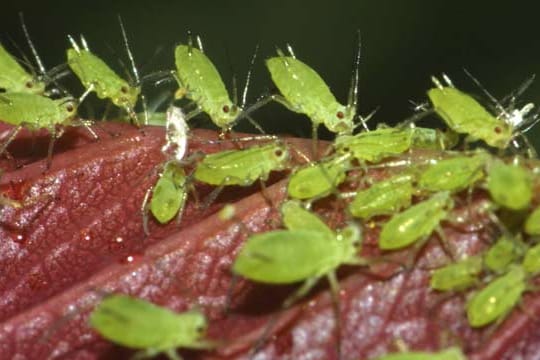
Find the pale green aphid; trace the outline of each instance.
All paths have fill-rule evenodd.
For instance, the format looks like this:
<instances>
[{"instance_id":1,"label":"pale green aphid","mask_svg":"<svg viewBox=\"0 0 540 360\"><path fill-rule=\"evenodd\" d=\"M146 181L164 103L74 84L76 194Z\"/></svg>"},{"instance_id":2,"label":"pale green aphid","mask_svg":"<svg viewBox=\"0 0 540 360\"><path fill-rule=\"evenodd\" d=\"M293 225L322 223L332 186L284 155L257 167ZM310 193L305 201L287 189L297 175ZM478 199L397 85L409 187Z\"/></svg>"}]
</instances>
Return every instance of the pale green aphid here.
<instances>
[{"instance_id":1,"label":"pale green aphid","mask_svg":"<svg viewBox=\"0 0 540 360\"><path fill-rule=\"evenodd\" d=\"M197 104L198 108L186 116L189 119L202 112L207 113L213 123L224 131L230 131L242 112L245 105L250 76L250 72L248 72L246 83L243 93L241 106L236 103L237 99L231 100L221 77L215 66L204 53L199 38L198 39L200 50L192 46L190 37L188 45L180 45L175 48L175 58L176 70L175 77L180 87L175 94L175 98L179 99L185 97Z\"/></svg>"},{"instance_id":2,"label":"pale green aphid","mask_svg":"<svg viewBox=\"0 0 540 360\"><path fill-rule=\"evenodd\" d=\"M379 360L466 360L467 358L463 353L458 347L453 347L437 352L423 352L417 351L403 352L384 355L376 359Z\"/></svg>"},{"instance_id":3,"label":"pale green aphid","mask_svg":"<svg viewBox=\"0 0 540 360\"><path fill-rule=\"evenodd\" d=\"M73 48L67 49L67 64L79 79L86 90L85 94L93 92L101 99L110 99L113 104L126 110L131 119L138 124L138 120L134 110L141 91L140 81L126 37L122 22L120 22L124 39L137 85L134 86L119 76L101 59L91 52L84 37L81 34L81 46L69 35L67 36Z\"/></svg>"},{"instance_id":4,"label":"pale green aphid","mask_svg":"<svg viewBox=\"0 0 540 360\"><path fill-rule=\"evenodd\" d=\"M525 271L530 274L536 275L540 270L540 244L536 244L536 245L529 248L525 254L524 259L522 265Z\"/></svg>"},{"instance_id":5,"label":"pale green aphid","mask_svg":"<svg viewBox=\"0 0 540 360\"><path fill-rule=\"evenodd\" d=\"M494 161L490 166L488 172L487 187L494 202L502 206L512 210L521 210L527 208L532 200L533 190L533 184L531 174L524 168L518 165L505 164L501 161Z\"/></svg>"},{"instance_id":6,"label":"pale green aphid","mask_svg":"<svg viewBox=\"0 0 540 360\"><path fill-rule=\"evenodd\" d=\"M453 201L449 192L438 192L430 198L417 204L412 206L406 210L393 216L388 222L383 225L379 239L379 247L384 250L392 250L402 248L412 244L421 239L427 239L431 234L439 225L440 221L446 218L449 210L453 207Z\"/></svg>"},{"instance_id":7,"label":"pale green aphid","mask_svg":"<svg viewBox=\"0 0 540 360\"><path fill-rule=\"evenodd\" d=\"M464 290L478 282L478 276L482 270L482 256L471 256L433 271L431 275L430 285L432 289L443 291L459 291Z\"/></svg>"},{"instance_id":8,"label":"pale green aphid","mask_svg":"<svg viewBox=\"0 0 540 360\"><path fill-rule=\"evenodd\" d=\"M470 156L465 156L461 155L446 159L441 160L430 166L419 175L418 186L421 189L434 192L441 191L460 191L470 187L476 182L484 177L484 166L490 157L488 153L482 152L478 152Z\"/></svg>"},{"instance_id":9,"label":"pale green aphid","mask_svg":"<svg viewBox=\"0 0 540 360\"><path fill-rule=\"evenodd\" d=\"M291 198L305 200L323 197L329 194L340 184L346 179L346 171L353 167L351 161L349 154L336 156L310 164L295 171L290 177L287 189L288 194Z\"/></svg>"},{"instance_id":10,"label":"pale green aphid","mask_svg":"<svg viewBox=\"0 0 540 360\"><path fill-rule=\"evenodd\" d=\"M0 90L7 92L23 92L37 94L43 94L45 91L46 84L35 76L28 73L6 50L0 43Z\"/></svg>"},{"instance_id":11,"label":"pale green aphid","mask_svg":"<svg viewBox=\"0 0 540 360\"><path fill-rule=\"evenodd\" d=\"M349 210L353 216L363 219L368 219L374 216L381 215L390 215L395 213L402 209L410 206L413 193L413 188L412 184L414 177L409 174L402 174L376 183L372 185L367 189L358 191L354 199L349 205Z\"/></svg>"},{"instance_id":12,"label":"pale green aphid","mask_svg":"<svg viewBox=\"0 0 540 360\"><path fill-rule=\"evenodd\" d=\"M249 112L271 101L277 101L292 111L303 114L309 117L312 123L313 140L317 138L317 129L320 124L324 124L331 132L340 134L351 133L355 127L354 120L357 115L358 75L358 69L360 58L360 43L355 61L355 68L350 87L347 105L343 105L338 102L328 86L317 72L309 66L296 58L289 45L290 56L286 56L278 49L278 56L267 59L266 64L273 82L282 94L269 96L253 106ZM363 126L367 129L364 120L359 116Z\"/></svg>"},{"instance_id":13,"label":"pale green aphid","mask_svg":"<svg viewBox=\"0 0 540 360\"><path fill-rule=\"evenodd\" d=\"M344 135L338 136L335 140L334 145L338 153L351 153L353 157L360 161L378 162L386 158L399 155L414 147L438 149L445 149L453 144L448 142L444 134L435 130L417 127L403 129L397 128L381 128L368 132L364 132L354 135Z\"/></svg>"},{"instance_id":14,"label":"pale green aphid","mask_svg":"<svg viewBox=\"0 0 540 360\"><path fill-rule=\"evenodd\" d=\"M533 211L527 218L525 222L524 229L525 232L530 235L540 235L540 206L537 206Z\"/></svg>"},{"instance_id":15,"label":"pale green aphid","mask_svg":"<svg viewBox=\"0 0 540 360\"><path fill-rule=\"evenodd\" d=\"M150 204L150 210L156 219L163 224L168 222L180 212L183 208L187 199L186 184L186 175L182 167L179 167L175 162L168 162L165 167L164 170L152 191L152 198Z\"/></svg>"},{"instance_id":16,"label":"pale green aphid","mask_svg":"<svg viewBox=\"0 0 540 360\"><path fill-rule=\"evenodd\" d=\"M48 150L48 160L47 167L49 167L52 160L52 153L55 140L60 136L63 130L57 133L57 126L61 127L65 126L82 125L86 127L96 139L97 135L89 128L89 122L79 120L75 120L77 111L78 101L72 98L63 98L55 100L35 94L29 93L4 93L0 95L0 119L6 123L15 126L10 131L0 149L0 155L4 152L11 141L15 138L19 131L25 128L34 131L44 128L48 130L51 134L51 139Z\"/></svg>"},{"instance_id":17,"label":"pale green aphid","mask_svg":"<svg viewBox=\"0 0 540 360\"><path fill-rule=\"evenodd\" d=\"M288 226L288 230L278 230L250 236L238 255L233 265L234 272L254 281L275 284L288 284L304 280L302 287L287 301L286 305L306 294L322 276L326 275L333 291L337 291L339 287L334 271L342 264L365 265L365 261L358 256L358 247L361 243L361 236L360 229L353 224L335 233L315 215L304 209L295 202L289 202L284 204L282 208L284 225Z\"/></svg>"},{"instance_id":18,"label":"pale green aphid","mask_svg":"<svg viewBox=\"0 0 540 360\"><path fill-rule=\"evenodd\" d=\"M473 327L481 327L487 325L509 313L521 298L522 294L526 291L526 281L525 283L526 272L522 265L512 265L507 273L499 277L475 294L473 296L467 304L466 308L469 324Z\"/></svg>"},{"instance_id":19,"label":"pale green aphid","mask_svg":"<svg viewBox=\"0 0 540 360\"><path fill-rule=\"evenodd\" d=\"M162 353L174 360L182 359L176 351L177 348L206 349L213 347L212 343L203 339L207 325L206 317L200 312L195 310L178 313L143 300L123 295L113 295L105 298L90 315L90 325L103 337L113 342L130 348L143 350L138 355L145 357L152 357Z\"/></svg>"},{"instance_id":20,"label":"pale green aphid","mask_svg":"<svg viewBox=\"0 0 540 360\"><path fill-rule=\"evenodd\" d=\"M453 131L462 134L467 134L471 141L481 140L491 146L502 149L506 148L513 137L515 127L523 126L525 122L523 116L531 110L533 104L529 104L515 114L508 114L504 111L501 118L494 116L490 113L479 103L475 99L455 88L448 77L444 76L448 86L444 86L434 77L431 78L436 86L428 91L428 96L433 105L435 111Z\"/></svg>"},{"instance_id":21,"label":"pale green aphid","mask_svg":"<svg viewBox=\"0 0 540 360\"><path fill-rule=\"evenodd\" d=\"M335 140L334 145L338 153L352 153L355 159L372 162L378 162L385 158L401 154L410 149L413 137L413 128L402 129L394 128L381 128L367 132L363 132L356 135L348 135L338 136Z\"/></svg>"},{"instance_id":22,"label":"pale green aphid","mask_svg":"<svg viewBox=\"0 0 540 360\"><path fill-rule=\"evenodd\" d=\"M496 272L503 272L513 263L522 256L524 250L523 245L519 240L511 237L511 236L504 234L484 253L484 265L490 270Z\"/></svg>"},{"instance_id":23,"label":"pale green aphid","mask_svg":"<svg viewBox=\"0 0 540 360\"><path fill-rule=\"evenodd\" d=\"M265 145L259 145L244 149L224 151L207 155L198 163L193 176L198 181L217 186L237 185L246 186L253 184L257 180L266 180L271 172L283 170L287 168L290 155L287 146L281 143L278 142Z\"/></svg>"}]
</instances>

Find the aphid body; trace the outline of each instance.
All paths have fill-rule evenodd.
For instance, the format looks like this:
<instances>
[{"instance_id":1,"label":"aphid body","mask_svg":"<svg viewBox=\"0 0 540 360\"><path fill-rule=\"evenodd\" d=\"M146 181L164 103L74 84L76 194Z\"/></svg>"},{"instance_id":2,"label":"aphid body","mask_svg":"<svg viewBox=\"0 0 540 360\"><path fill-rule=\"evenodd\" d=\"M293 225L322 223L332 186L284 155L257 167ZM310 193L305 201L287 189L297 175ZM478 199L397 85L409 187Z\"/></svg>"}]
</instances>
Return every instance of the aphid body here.
<instances>
[{"instance_id":1,"label":"aphid body","mask_svg":"<svg viewBox=\"0 0 540 360\"><path fill-rule=\"evenodd\" d=\"M513 265L507 273L494 280L474 295L467 304L466 308L469 324L473 327L482 327L500 318L510 312L520 299L523 293L526 289L526 285L525 281L526 273L524 269L521 265Z\"/></svg>"},{"instance_id":2,"label":"aphid body","mask_svg":"<svg viewBox=\"0 0 540 360\"><path fill-rule=\"evenodd\" d=\"M39 80L36 76L28 73L16 60L13 56L8 53L4 47L0 43L0 90L7 92L21 92L37 94L44 94L46 86L44 82Z\"/></svg>"},{"instance_id":3,"label":"aphid body","mask_svg":"<svg viewBox=\"0 0 540 360\"><path fill-rule=\"evenodd\" d=\"M266 65L271 75L272 80L282 94L284 99L278 101L286 106L289 110L306 115L311 119L314 128L317 128L320 124L324 124L331 132L338 133L351 133L354 127L354 118L356 114L356 100L351 100L351 103L346 106L340 104L330 90L328 86L316 71L301 61L292 56L285 56L278 50L278 56L266 60Z\"/></svg>"},{"instance_id":4,"label":"aphid body","mask_svg":"<svg viewBox=\"0 0 540 360\"><path fill-rule=\"evenodd\" d=\"M109 99L113 104L126 110L130 117L136 121L136 116L134 109L141 91L140 86L133 86L119 76L102 60L90 51L84 38L81 35L81 46L79 46L71 36L68 36L72 46L67 52L67 62L72 71L74 72L88 92L95 92L100 99Z\"/></svg>"},{"instance_id":5,"label":"aphid body","mask_svg":"<svg viewBox=\"0 0 540 360\"><path fill-rule=\"evenodd\" d=\"M374 216L381 215L390 215L395 213L402 209L410 206L413 193L413 188L412 184L414 177L409 174L405 174L395 176L391 178L380 181L372 185L368 189L362 190L357 192L355 197L349 205L349 210L353 216L363 219L368 219Z\"/></svg>"},{"instance_id":6,"label":"aphid body","mask_svg":"<svg viewBox=\"0 0 540 360\"><path fill-rule=\"evenodd\" d=\"M313 163L299 169L290 176L287 190L290 197L296 199L311 199L325 196L329 194L340 184L346 179L346 171L352 168L351 159L348 153L343 155L336 156Z\"/></svg>"},{"instance_id":7,"label":"aphid body","mask_svg":"<svg viewBox=\"0 0 540 360\"><path fill-rule=\"evenodd\" d=\"M277 142L265 145L259 145L244 149L238 150L230 150L207 155L199 162L193 175L196 180L212 185L220 186L235 185L247 186L252 184L257 180L266 180L271 172L286 169L290 156L288 148L282 143Z\"/></svg>"},{"instance_id":8,"label":"aphid body","mask_svg":"<svg viewBox=\"0 0 540 360\"><path fill-rule=\"evenodd\" d=\"M412 206L406 210L393 216L388 222L383 225L379 239L379 248L386 250L391 250L405 247L421 239L426 239L437 227L441 221L447 217L448 212L453 206L453 202L449 192L438 192L427 200L421 202Z\"/></svg>"},{"instance_id":9,"label":"aphid body","mask_svg":"<svg viewBox=\"0 0 540 360\"><path fill-rule=\"evenodd\" d=\"M176 348L182 348L203 349L213 347L210 342L201 339L204 335L207 325L205 317L201 312L193 310L180 313L176 313L143 300L123 295L113 295L104 299L91 314L90 319L91 326L107 339L126 347L144 350L143 355L149 357L164 353L172 359L181 359L176 352Z\"/></svg>"},{"instance_id":10,"label":"aphid body","mask_svg":"<svg viewBox=\"0 0 540 360\"><path fill-rule=\"evenodd\" d=\"M456 192L470 187L477 181L484 177L484 167L489 158L489 154L481 151L470 156L463 155L441 160L430 166L419 175L418 184L419 188L432 192L443 191L449 191Z\"/></svg>"},{"instance_id":11,"label":"aphid body","mask_svg":"<svg viewBox=\"0 0 540 360\"><path fill-rule=\"evenodd\" d=\"M276 284L286 284L301 281L306 281L297 297L303 295L312 287L321 276L327 275L333 288L338 286L333 271L342 264L361 264L362 260L357 255L361 239L360 231L355 225L348 226L337 233L333 231L315 215L304 209L293 201L283 204L282 210L284 223L288 230L278 230L250 236L235 261L233 268L234 272L254 281Z\"/></svg>"},{"instance_id":12,"label":"aphid body","mask_svg":"<svg viewBox=\"0 0 540 360\"><path fill-rule=\"evenodd\" d=\"M176 94L176 98L180 98L185 97L197 104L202 111L206 113L217 126L224 130L229 130L234 124L242 110L242 108L235 104L231 100L220 75L214 65L206 55L200 50L190 45L180 45L175 48L176 78L180 87Z\"/></svg>"},{"instance_id":13,"label":"aphid body","mask_svg":"<svg viewBox=\"0 0 540 360\"><path fill-rule=\"evenodd\" d=\"M527 234L532 235L540 235L540 206L537 206L527 218L524 226L524 230Z\"/></svg>"},{"instance_id":14,"label":"aphid body","mask_svg":"<svg viewBox=\"0 0 540 360\"><path fill-rule=\"evenodd\" d=\"M478 280L478 276L482 270L482 256L471 256L457 262L450 264L438 269L434 270L431 275L430 284L431 288L440 291L458 291L466 289L475 284Z\"/></svg>"},{"instance_id":15,"label":"aphid body","mask_svg":"<svg viewBox=\"0 0 540 360\"><path fill-rule=\"evenodd\" d=\"M490 165L488 172L487 186L490 194L495 203L512 210L521 210L527 208L532 200L533 192L533 184L531 175L522 167L518 165L507 164L497 160Z\"/></svg>"}]
</instances>

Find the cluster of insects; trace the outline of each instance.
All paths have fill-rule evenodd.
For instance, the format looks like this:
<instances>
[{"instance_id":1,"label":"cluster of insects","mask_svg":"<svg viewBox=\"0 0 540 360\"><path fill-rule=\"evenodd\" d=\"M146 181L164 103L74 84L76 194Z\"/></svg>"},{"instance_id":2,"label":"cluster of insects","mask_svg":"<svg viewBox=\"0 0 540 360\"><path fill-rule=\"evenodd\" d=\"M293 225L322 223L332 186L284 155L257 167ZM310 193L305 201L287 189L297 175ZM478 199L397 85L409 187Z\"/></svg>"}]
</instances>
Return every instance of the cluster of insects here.
<instances>
[{"instance_id":1,"label":"cluster of insects","mask_svg":"<svg viewBox=\"0 0 540 360\"><path fill-rule=\"evenodd\" d=\"M145 233L151 217L161 224L180 218L194 184L201 183L220 189L229 186L248 186L259 182L262 188L272 172L288 171L287 200L280 205L282 229L250 235L231 268L232 273L255 282L271 284L303 283L282 305L287 308L305 296L322 277L326 277L334 294L340 292L336 271L343 265L368 266L397 250L411 248L416 254L436 233L451 262L432 271L430 286L436 292L467 293L465 310L470 327L477 328L500 322L516 307L525 291L532 291L534 278L540 271L540 207L534 197L540 178L529 158L537 156L524 134L538 119L531 113L532 103L514 110L515 97L507 109L494 100L493 109L489 109L470 95L456 88L447 76L443 76L444 83L433 77L434 86L427 92L428 101L413 117L393 127L385 126L371 129L357 110L359 45L347 105L338 102L320 75L308 65L297 58L289 45L287 55L281 50L264 61L277 92L263 96L252 105L247 104L248 74L240 105L235 94L232 100L217 69L205 53L198 37L195 45L191 38L174 49L175 69L158 75L160 81L171 78L179 84L173 98L188 100L192 109L171 105L164 115L166 132L164 152L169 159L160 166L158 179L141 204ZM120 21L126 49L132 65L133 81L123 79L92 51L82 35L79 43L69 35L66 65L47 73L27 36L40 71L30 73L0 44L0 120L13 126L0 147L3 154L21 129L48 129L51 135L48 164L52 161L53 145L65 126L84 126L94 135L91 121L77 117L78 106L92 92L123 110L134 126L140 126L164 114L149 114L141 90L142 81L129 48L125 29ZM164 353L172 359L179 359L177 348L211 349L217 342L205 339L206 318L197 308L178 314L142 300L116 294L106 297L91 314L90 323L102 336L118 344L143 351L146 357ZM234 137L233 127L244 119L260 127L252 117L255 111L273 100L310 119L313 130L313 157L303 154L307 164L294 165L291 153L300 151L277 136L264 135L252 138L259 144L210 154L188 157L189 120L202 113L206 114L220 131L222 139L230 137L239 144L244 140ZM470 205L473 192L484 192L487 202L484 211L498 229L496 238L482 253L458 258L442 231L442 223L454 221L454 209L460 204ZM330 198L342 205L347 218L336 228L312 209L317 202ZM437 353L404 352L386 355L380 359L465 359L460 349L453 347ZM360 257L365 226L380 226L378 245L383 257L379 259ZM61 77L71 74L79 79L85 90L79 98L72 97L59 83ZM317 156L320 146L316 134L321 123L336 136L321 158ZM419 119L432 113L440 119L443 130L418 126ZM387 169L390 175L378 180L370 176L372 169ZM135 111L139 101L144 111ZM411 155L419 152L429 155L420 157Z\"/></svg>"}]
</instances>

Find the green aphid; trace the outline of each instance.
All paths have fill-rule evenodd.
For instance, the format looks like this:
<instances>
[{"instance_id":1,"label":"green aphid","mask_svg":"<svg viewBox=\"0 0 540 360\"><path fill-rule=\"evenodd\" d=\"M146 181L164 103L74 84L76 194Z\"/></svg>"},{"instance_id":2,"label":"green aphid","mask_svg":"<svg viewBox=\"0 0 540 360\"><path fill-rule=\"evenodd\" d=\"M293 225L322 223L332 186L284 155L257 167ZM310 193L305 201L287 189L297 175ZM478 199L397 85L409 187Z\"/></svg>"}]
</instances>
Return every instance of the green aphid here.
<instances>
[{"instance_id":1,"label":"green aphid","mask_svg":"<svg viewBox=\"0 0 540 360\"><path fill-rule=\"evenodd\" d=\"M467 135L471 141L481 140L491 146L502 149L507 147L513 135L513 126L511 122L507 122L494 116L486 110L483 106L470 96L453 87L451 83L447 86L443 86L434 76L432 79L436 86L428 91L428 96L433 105L435 112L443 119L450 129L458 133Z\"/></svg>"},{"instance_id":2,"label":"green aphid","mask_svg":"<svg viewBox=\"0 0 540 360\"><path fill-rule=\"evenodd\" d=\"M471 327L482 327L502 318L509 313L520 300L522 295L526 290L526 272L522 265L512 265L507 273L497 278L491 282L485 287L476 293L475 293L466 306L468 321Z\"/></svg>"},{"instance_id":3,"label":"green aphid","mask_svg":"<svg viewBox=\"0 0 540 360\"><path fill-rule=\"evenodd\" d=\"M540 272L540 244L536 244L528 249L525 254L524 259L522 265L525 271L529 274L535 275Z\"/></svg>"},{"instance_id":4,"label":"green aphid","mask_svg":"<svg viewBox=\"0 0 540 360\"><path fill-rule=\"evenodd\" d=\"M67 36L72 46L67 52L67 64L79 79L86 90L85 95L93 91L101 99L108 99L115 105L125 110L133 121L138 124L138 120L134 109L138 100L141 90L139 76L133 61L132 53L129 49L124 29L121 22L122 31L129 56L132 63L132 68L137 85L133 85L119 76L101 59L91 52L85 39L81 35L81 45L77 44L75 40L70 36Z\"/></svg>"},{"instance_id":5,"label":"green aphid","mask_svg":"<svg viewBox=\"0 0 540 360\"><path fill-rule=\"evenodd\" d=\"M163 224L168 222L178 214L180 213L184 207L187 198L186 183L186 175L182 167L173 162L169 162L165 166L164 170L152 191L152 198L150 204L150 210L156 219Z\"/></svg>"},{"instance_id":6,"label":"green aphid","mask_svg":"<svg viewBox=\"0 0 540 360\"><path fill-rule=\"evenodd\" d=\"M254 281L273 284L286 284L304 281L303 285L295 294L292 299L297 299L303 296L313 287L320 277L326 275L333 291L337 291L339 286L334 272L341 264L366 265L365 261L358 257L358 251L361 244L361 236L360 229L354 225L350 225L337 232L333 231L315 215L294 202L284 203L282 208L284 225L288 226L288 230L278 230L250 236L238 255L233 265L233 272Z\"/></svg>"},{"instance_id":7,"label":"green aphid","mask_svg":"<svg viewBox=\"0 0 540 360\"><path fill-rule=\"evenodd\" d=\"M349 154L339 156L335 156L315 163L312 163L295 171L290 177L287 189L288 194L291 198L304 200L307 199L313 199L323 197L329 194L346 179L346 171L352 168L351 160Z\"/></svg>"},{"instance_id":8,"label":"green aphid","mask_svg":"<svg viewBox=\"0 0 540 360\"><path fill-rule=\"evenodd\" d=\"M453 201L449 192L438 192L430 198L417 204L412 206L406 210L393 216L388 222L383 225L379 239L379 247L384 250L393 250L402 248L410 245L422 239L427 239L431 234L439 225L440 221L446 218L450 209L453 207Z\"/></svg>"},{"instance_id":9,"label":"green aphid","mask_svg":"<svg viewBox=\"0 0 540 360\"><path fill-rule=\"evenodd\" d=\"M207 326L206 318L201 312L194 310L178 313L143 300L123 295L112 295L104 299L90 315L90 325L103 337L117 344L134 349L141 349L140 357L152 357L163 353L173 360L182 358L176 352L176 348L201 349L208 349L214 346L211 342L203 339Z\"/></svg>"},{"instance_id":10,"label":"green aphid","mask_svg":"<svg viewBox=\"0 0 540 360\"><path fill-rule=\"evenodd\" d=\"M361 161L378 162L385 158L400 155L411 148L413 138L414 128L398 129L400 128L380 128L375 130L367 132L363 132L356 135L343 135L336 138L334 144L337 152L342 154L347 153L351 153L353 157Z\"/></svg>"},{"instance_id":11,"label":"green aphid","mask_svg":"<svg viewBox=\"0 0 540 360\"><path fill-rule=\"evenodd\" d=\"M20 92L36 94L43 94L45 91L46 84L36 76L28 73L16 60L13 56L9 54L0 43L0 89L4 92Z\"/></svg>"},{"instance_id":12,"label":"green aphid","mask_svg":"<svg viewBox=\"0 0 540 360\"><path fill-rule=\"evenodd\" d=\"M508 235L503 235L484 253L484 265L491 271L500 273L506 271L508 267L523 255L524 250L523 245L519 240Z\"/></svg>"},{"instance_id":13,"label":"green aphid","mask_svg":"<svg viewBox=\"0 0 540 360\"><path fill-rule=\"evenodd\" d=\"M381 356L376 360L466 360L467 358L463 353L458 347L453 347L437 352L429 352L411 351L389 354Z\"/></svg>"},{"instance_id":14,"label":"green aphid","mask_svg":"<svg viewBox=\"0 0 540 360\"><path fill-rule=\"evenodd\" d=\"M374 216L383 215L390 215L410 206L413 193L413 187L412 183L415 177L409 174L402 174L376 183L372 185L367 189L358 191L354 199L349 205L349 210L354 217L364 219L368 219Z\"/></svg>"},{"instance_id":15,"label":"green aphid","mask_svg":"<svg viewBox=\"0 0 540 360\"><path fill-rule=\"evenodd\" d=\"M418 181L418 188L432 192L445 191L457 192L469 188L484 177L484 167L490 156L487 152L478 152L470 156L457 156L441 160L421 172Z\"/></svg>"},{"instance_id":16,"label":"green aphid","mask_svg":"<svg viewBox=\"0 0 540 360\"><path fill-rule=\"evenodd\" d=\"M341 134L352 133L355 126L358 86L358 69L360 57L360 44L355 61L355 69L351 83L347 105L343 105L337 101L329 87L317 72L308 65L296 58L289 45L290 56L285 56L281 50L277 50L278 56L267 59L266 65L273 82L282 95L274 95L260 102L264 104L270 100L277 101L292 111L303 114L309 117L312 123L313 136L315 140L318 126L323 123L330 132ZM255 108L262 106L256 103ZM364 126L364 120L360 118Z\"/></svg>"},{"instance_id":17,"label":"green aphid","mask_svg":"<svg viewBox=\"0 0 540 360\"><path fill-rule=\"evenodd\" d=\"M537 206L527 218L525 222L524 229L525 232L530 235L540 235L540 206Z\"/></svg>"},{"instance_id":18,"label":"green aphid","mask_svg":"<svg viewBox=\"0 0 540 360\"><path fill-rule=\"evenodd\" d=\"M533 190L533 184L531 174L524 168L518 165L514 165L506 164L501 161L494 161L489 167L488 172L487 187L494 202L503 207L513 210L522 210L527 208L532 200Z\"/></svg>"},{"instance_id":19,"label":"green aphid","mask_svg":"<svg viewBox=\"0 0 540 360\"><path fill-rule=\"evenodd\" d=\"M242 97L242 102L239 106L235 95L232 101L223 81L219 73L214 65L208 57L203 52L201 43L199 38L197 38L200 49L193 47L190 38L188 45L178 45L175 50L175 55L176 73L174 74L179 86L175 96L176 99L186 98L194 102L199 107L187 116L189 119L202 112L206 113L215 125L219 127L223 132L228 131L240 120L239 116L243 111L243 107L245 106L250 77L250 70L248 73ZM251 64L253 65L255 58L255 54L252 59ZM254 123L257 128L259 126Z\"/></svg>"},{"instance_id":20,"label":"green aphid","mask_svg":"<svg viewBox=\"0 0 540 360\"><path fill-rule=\"evenodd\" d=\"M446 131L444 132L437 129L428 128L420 127L415 127L411 130L412 132L412 147L415 148L425 149L440 150L448 150L453 148L459 141L459 137L456 132L450 131Z\"/></svg>"},{"instance_id":21,"label":"green aphid","mask_svg":"<svg viewBox=\"0 0 540 360\"><path fill-rule=\"evenodd\" d=\"M246 186L253 184L256 180L266 180L271 172L283 170L287 168L290 156L287 146L278 142L270 144L254 146L246 149L236 150L230 150L207 155L198 163L193 176L198 181L217 186L237 185Z\"/></svg>"},{"instance_id":22,"label":"green aphid","mask_svg":"<svg viewBox=\"0 0 540 360\"><path fill-rule=\"evenodd\" d=\"M471 256L433 271L431 275L430 285L432 289L442 291L462 291L472 286L478 282L478 276L482 270L482 256Z\"/></svg>"}]
</instances>

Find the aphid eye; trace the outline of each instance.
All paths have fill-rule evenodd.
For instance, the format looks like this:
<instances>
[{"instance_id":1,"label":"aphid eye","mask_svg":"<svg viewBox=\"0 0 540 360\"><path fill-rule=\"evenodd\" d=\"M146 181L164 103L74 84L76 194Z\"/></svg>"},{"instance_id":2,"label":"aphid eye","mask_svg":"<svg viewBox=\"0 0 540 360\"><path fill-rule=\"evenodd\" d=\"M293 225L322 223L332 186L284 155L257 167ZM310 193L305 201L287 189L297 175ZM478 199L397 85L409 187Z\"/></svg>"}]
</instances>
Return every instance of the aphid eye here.
<instances>
[{"instance_id":1,"label":"aphid eye","mask_svg":"<svg viewBox=\"0 0 540 360\"><path fill-rule=\"evenodd\" d=\"M494 131L496 134L500 134L502 131L502 129L498 126L497 125L494 129Z\"/></svg>"},{"instance_id":2,"label":"aphid eye","mask_svg":"<svg viewBox=\"0 0 540 360\"><path fill-rule=\"evenodd\" d=\"M126 86L122 86L120 90L121 90L121 92L125 94L128 93L128 88Z\"/></svg>"},{"instance_id":3,"label":"aphid eye","mask_svg":"<svg viewBox=\"0 0 540 360\"><path fill-rule=\"evenodd\" d=\"M222 109L224 113L228 113L230 110L229 106L228 105L224 105Z\"/></svg>"},{"instance_id":4,"label":"aphid eye","mask_svg":"<svg viewBox=\"0 0 540 360\"><path fill-rule=\"evenodd\" d=\"M74 111L74 106L70 104L69 103L66 107L66 110L71 113L72 112Z\"/></svg>"},{"instance_id":5,"label":"aphid eye","mask_svg":"<svg viewBox=\"0 0 540 360\"><path fill-rule=\"evenodd\" d=\"M276 157L282 157L283 155L283 150L279 149L276 149L274 153Z\"/></svg>"},{"instance_id":6,"label":"aphid eye","mask_svg":"<svg viewBox=\"0 0 540 360\"><path fill-rule=\"evenodd\" d=\"M337 118L339 119L343 119L345 116L343 112L342 111L338 111L336 114Z\"/></svg>"},{"instance_id":7,"label":"aphid eye","mask_svg":"<svg viewBox=\"0 0 540 360\"><path fill-rule=\"evenodd\" d=\"M29 81L24 85L28 88L32 88L33 87L33 83L30 81Z\"/></svg>"}]
</instances>

